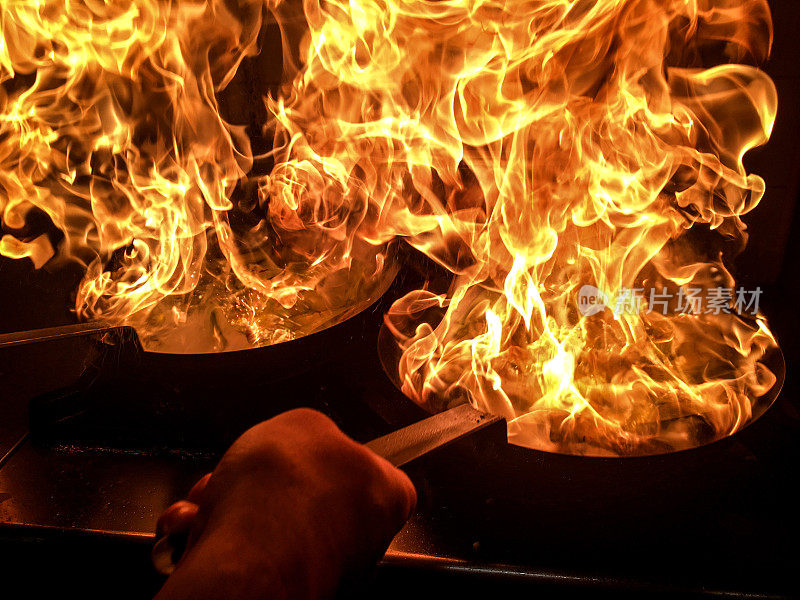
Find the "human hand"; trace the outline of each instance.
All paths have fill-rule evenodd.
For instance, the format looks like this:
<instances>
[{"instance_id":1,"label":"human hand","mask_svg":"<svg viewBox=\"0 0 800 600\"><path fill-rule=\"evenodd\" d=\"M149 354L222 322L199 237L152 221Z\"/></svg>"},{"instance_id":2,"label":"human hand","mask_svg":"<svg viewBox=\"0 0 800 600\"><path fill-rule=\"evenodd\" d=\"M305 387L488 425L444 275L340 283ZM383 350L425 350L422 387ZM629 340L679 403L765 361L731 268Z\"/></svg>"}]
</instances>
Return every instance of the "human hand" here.
<instances>
[{"instance_id":1,"label":"human hand","mask_svg":"<svg viewBox=\"0 0 800 600\"><path fill-rule=\"evenodd\" d=\"M378 455L344 435L325 415L308 409L295 409L248 429L225 454L216 469L197 483L184 501L174 504L159 518L159 529L163 535L189 533L187 548L176 569L157 596L157 600L247 598L319 598L332 596L341 585L372 568L413 511L417 499L414 487L406 475Z\"/></svg>"}]
</instances>

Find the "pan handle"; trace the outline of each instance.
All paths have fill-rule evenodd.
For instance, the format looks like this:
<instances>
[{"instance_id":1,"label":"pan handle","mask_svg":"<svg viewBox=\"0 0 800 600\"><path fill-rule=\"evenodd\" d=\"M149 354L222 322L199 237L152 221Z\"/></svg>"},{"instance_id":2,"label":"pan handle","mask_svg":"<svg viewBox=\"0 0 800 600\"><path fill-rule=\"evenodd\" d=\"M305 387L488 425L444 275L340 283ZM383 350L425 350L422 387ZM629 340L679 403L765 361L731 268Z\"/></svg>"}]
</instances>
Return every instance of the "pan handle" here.
<instances>
[{"instance_id":1,"label":"pan handle","mask_svg":"<svg viewBox=\"0 0 800 600\"><path fill-rule=\"evenodd\" d=\"M136 336L135 330L129 326L111 325L94 321L56 327L39 329L0 334L0 348L16 346L81 336L106 333L115 331L129 335Z\"/></svg>"}]
</instances>

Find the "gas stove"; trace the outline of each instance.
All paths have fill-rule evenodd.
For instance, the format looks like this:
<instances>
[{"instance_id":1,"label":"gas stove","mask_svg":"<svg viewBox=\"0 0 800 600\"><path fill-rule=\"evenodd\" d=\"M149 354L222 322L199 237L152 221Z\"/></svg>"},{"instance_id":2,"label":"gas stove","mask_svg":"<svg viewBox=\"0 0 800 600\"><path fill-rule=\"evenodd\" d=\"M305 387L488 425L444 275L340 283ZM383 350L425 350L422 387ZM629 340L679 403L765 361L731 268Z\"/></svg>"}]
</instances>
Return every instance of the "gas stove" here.
<instances>
[{"instance_id":1,"label":"gas stove","mask_svg":"<svg viewBox=\"0 0 800 600\"><path fill-rule=\"evenodd\" d=\"M501 590L555 594L652 594L702 596L790 597L797 591L794 575L800 519L793 507L792 482L800 452L800 417L791 375L777 402L761 419L733 437L693 450L659 456L622 459L557 455L506 444L502 423L412 463L408 469L420 492L419 510L393 542L371 583L353 594L374 595L443 587L470 595ZM92 336L57 339L37 346L38 362L30 360L30 344L2 348L5 399L0 443L0 537L7 566L23 560L43 563L56 554L64 580L105 581L111 577L139 582L128 591L146 595L160 583L147 562L158 514L212 467L228 443L248 426L288 408L305 405L325 412L349 435L364 442L422 418L426 413L396 390L382 369L375 351L382 314L378 304L319 342L327 357L292 375L260 382L235 376L219 389L177 386L146 362L135 342ZM779 339L789 339L794 320L782 321L780 306L771 313ZM142 393L153 388L153 376L165 382L158 394ZM98 368L86 371L86 357ZM783 345L790 365L793 350ZM78 365L85 375L73 381Z\"/></svg>"}]
</instances>

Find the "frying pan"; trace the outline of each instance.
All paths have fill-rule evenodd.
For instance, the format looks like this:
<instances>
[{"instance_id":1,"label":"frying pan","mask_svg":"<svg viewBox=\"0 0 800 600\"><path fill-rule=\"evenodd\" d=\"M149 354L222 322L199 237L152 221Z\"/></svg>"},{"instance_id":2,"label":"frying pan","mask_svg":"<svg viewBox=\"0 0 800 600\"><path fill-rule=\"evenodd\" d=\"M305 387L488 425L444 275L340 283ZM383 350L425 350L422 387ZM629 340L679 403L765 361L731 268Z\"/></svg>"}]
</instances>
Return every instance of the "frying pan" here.
<instances>
[{"instance_id":1,"label":"frying pan","mask_svg":"<svg viewBox=\"0 0 800 600\"><path fill-rule=\"evenodd\" d=\"M757 399L752 410L752 416L739 432L758 420L772 405L778 396L785 380L786 371L785 362L782 351L776 346L767 350L761 362L776 376L776 380L767 393ZM378 337L377 351L383 371L392 383L398 390L402 388L398 368L402 352L385 324L381 327ZM722 438L705 445L712 445L727 438ZM617 462L619 457L610 457L611 462ZM589 457L581 456L580 459L591 458L599 459L604 457ZM666 452L666 454L676 454L676 452ZM634 457L621 457L627 460ZM688 450L681 450L682 453ZM553 454L547 451L546 454Z\"/></svg>"},{"instance_id":2,"label":"frying pan","mask_svg":"<svg viewBox=\"0 0 800 600\"><path fill-rule=\"evenodd\" d=\"M0 335L0 381L8 382L10 378L25 388L25 396L30 399L31 431L41 441L88 440L115 446L183 446L205 448L223 447L247 426L289 408L304 405L303 374L323 368L335 358L351 352L367 338L375 339L384 313L395 293L397 268L388 269L372 298L367 299L350 318L307 336L274 345L214 354L169 354L144 350L133 327L87 323Z\"/></svg>"},{"instance_id":3,"label":"frying pan","mask_svg":"<svg viewBox=\"0 0 800 600\"><path fill-rule=\"evenodd\" d=\"M781 426L780 410L768 411L780 393L786 369L782 353L776 349L765 356L764 362L777 376L777 382L755 407L753 419L737 433L703 446L666 454L632 457L598 457L557 454L519 446L496 439L468 447L458 456L424 458L419 475L430 488L427 494L437 506L447 507L448 518L457 524L470 523L470 534L485 545L495 545L531 552L531 560L541 561L543 557L535 553L545 550L530 545L531 535L546 542L548 536L586 538L587 549L615 543L634 548L644 529L650 537L663 527L681 528L681 521L694 523L705 503L736 501L738 491L759 476L759 460L773 451ZM384 370L395 386L399 386L397 367L397 346L388 330L383 326L379 335L379 353ZM455 530L450 533L456 538L461 534ZM584 549L574 548L576 555Z\"/></svg>"}]
</instances>

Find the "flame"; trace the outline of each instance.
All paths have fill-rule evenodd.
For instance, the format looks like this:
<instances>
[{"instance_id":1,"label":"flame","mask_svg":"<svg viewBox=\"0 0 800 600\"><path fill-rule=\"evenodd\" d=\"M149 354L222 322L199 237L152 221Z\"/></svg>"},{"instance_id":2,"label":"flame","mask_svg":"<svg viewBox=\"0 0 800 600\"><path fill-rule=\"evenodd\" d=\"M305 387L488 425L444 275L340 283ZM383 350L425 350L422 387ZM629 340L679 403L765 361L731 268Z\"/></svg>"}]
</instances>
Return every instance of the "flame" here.
<instances>
[{"instance_id":1,"label":"flame","mask_svg":"<svg viewBox=\"0 0 800 600\"><path fill-rule=\"evenodd\" d=\"M136 325L147 346L158 350L232 349L281 341L333 324L370 299L385 275L391 275L391 252L384 245L364 244L353 233L358 215L326 202L342 190L315 171L331 164L313 153L279 166L268 179L253 168L255 160L245 128L229 123L221 115L220 97L244 60L257 54L264 8L261 2L133 0L9 0L0 7L0 208L4 230L0 253L15 258L30 256L38 268L58 250L52 264L77 259L87 270L77 292L76 309L81 318ZM25 225L36 212L44 212L61 235L55 245ZM204 330L199 340L190 338L194 330ZM277 196L267 207L268 194Z\"/></svg>"},{"instance_id":2,"label":"flame","mask_svg":"<svg viewBox=\"0 0 800 600\"><path fill-rule=\"evenodd\" d=\"M413 243L456 274L447 293L416 292L396 303L387 319L403 350L399 365L404 393L434 410L464 400L507 418L512 442L554 452L609 456L659 453L689 448L731 434L749 422L777 378L761 360L776 345L763 317L732 314L685 314L668 302L663 315L645 302L635 311L598 310L583 315L578 304L581 287L590 286L600 298L620 298L627 290L658 291L667 299L691 288L708 292L735 287L720 242L743 245L747 235L740 217L756 206L764 194L764 180L746 173L741 160L747 150L768 140L777 107L776 91L766 73L736 61L764 59L771 44L771 20L766 2L741 0L450 2L404 4L391 24L404 40L396 46L408 53L393 80L434 79L433 94L410 111L445 148L431 162L434 171L451 187L438 245ZM421 20L413 6L438 14ZM727 63L702 68L713 55Z\"/></svg>"},{"instance_id":3,"label":"flame","mask_svg":"<svg viewBox=\"0 0 800 600\"><path fill-rule=\"evenodd\" d=\"M87 268L75 302L80 317L136 324L153 344L182 324L215 323L215 348L235 346L232 332L245 332L251 344L273 343L313 331L353 313L393 274L394 240L403 239L451 274L445 290L435 282L398 300L385 319L399 346L398 374L405 394L431 410L466 401L508 418L512 442L544 450L591 455L649 454L692 447L733 433L753 419L776 378L763 361L776 344L762 315L686 313L664 298L736 287L728 266L731 248L742 248L747 236L741 219L764 195L764 181L743 168L744 153L768 140L777 110L776 90L766 73L753 66L769 55L772 32L767 0L264 0L6 0L0 9L0 209L4 231L0 253L35 261L80 260ZM275 23L281 32L283 78L279 90L261 90L268 115L257 133L222 117L221 99L245 61L259 59L264 30ZM581 311L579 295L587 285L602 299L619 298L630 290L660 294L663 314L646 301L627 311ZM43 238L26 224L34 211L44 212L63 236ZM254 156L250 141L259 134L272 136L271 151Z\"/></svg>"}]
</instances>

